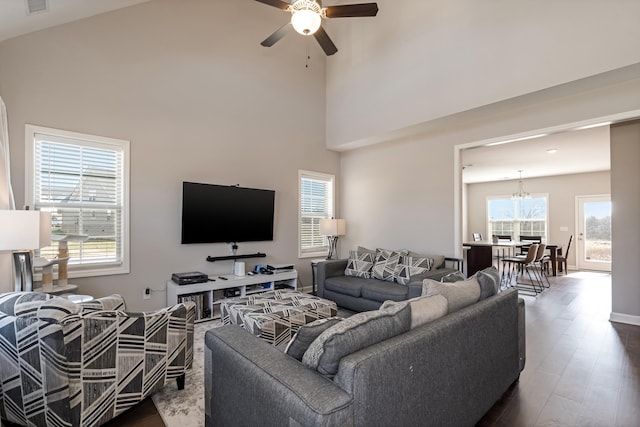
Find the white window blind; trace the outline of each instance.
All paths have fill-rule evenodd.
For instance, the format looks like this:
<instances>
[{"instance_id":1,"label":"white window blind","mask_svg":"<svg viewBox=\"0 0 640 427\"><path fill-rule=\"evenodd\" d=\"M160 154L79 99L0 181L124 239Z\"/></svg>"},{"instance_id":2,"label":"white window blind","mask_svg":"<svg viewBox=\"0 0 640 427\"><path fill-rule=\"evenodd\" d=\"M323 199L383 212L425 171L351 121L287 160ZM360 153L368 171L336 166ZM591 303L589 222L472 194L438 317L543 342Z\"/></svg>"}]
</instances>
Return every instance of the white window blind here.
<instances>
[{"instance_id":1,"label":"white window blind","mask_svg":"<svg viewBox=\"0 0 640 427\"><path fill-rule=\"evenodd\" d=\"M321 219L330 218L334 216L334 176L320 173L304 171L299 171L299 186L300 190L299 199L299 257L325 255L328 251L328 242L325 236L320 235L320 229L319 224Z\"/></svg>"},{"instance_id":2,"label":"white window blind","mask_svg":"<svg viewBox=\"0 0 640 427\"><path fill-rule=\"evenodd\" d=\"M489 236L497 235L504 236L511 236L511 240L520 240L520 236L541 236L542 240L546 242L547 234L548 210L548 197L545 195L540 195L525 199L512 199L508 197L487 198L488 222L488 226Z\"/></svg>"},{"instance_id":3,"label":"white window blind","mask_svg":"<svg viewBox=\"0 0 640 427\"><path fill-rule=\"evenodd\" d=\"M78 276L121 273L124 268L128 271L127 251L128 243L126 231L128 227L127 190L128 141L124 141L88 135L38 128L32 130L32 204L35 209L52 212L52 246L41 249L40 255L49 259L56 258L58 251L57 235L80 235L83 241L68 241L70 276L75 272L84 271L85 274L74 274ZM87 275L88 270L95 270Z\"/></svg>"}]
</instances>

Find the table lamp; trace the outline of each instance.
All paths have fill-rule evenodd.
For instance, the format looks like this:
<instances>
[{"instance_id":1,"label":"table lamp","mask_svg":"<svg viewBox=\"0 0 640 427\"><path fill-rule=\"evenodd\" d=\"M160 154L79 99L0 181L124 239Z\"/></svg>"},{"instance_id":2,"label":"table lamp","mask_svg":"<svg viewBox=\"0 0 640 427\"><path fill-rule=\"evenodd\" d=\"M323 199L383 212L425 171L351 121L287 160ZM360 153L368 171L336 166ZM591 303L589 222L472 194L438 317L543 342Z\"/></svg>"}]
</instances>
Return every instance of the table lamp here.
<instances>
[{"instance_id":1,"label":"table lamp","mask_svg":"<svg viewBox=\"0 0 640 427\"><path fill-rule=\"evenodd\" d=\"M328 253L327 260L333 259L336 250L336 246L337 242L339 236L346 234L346 221L343 219L336 219L332 218L330 219L321 219L319 224L320 228L320 234L327 237L329 244L329 249Z\"/></svg>"},{"instance_id":2,"label":"table lamp","mask_svg":"<svg viewBox=\"0 0 640 427\"><path fill-rule=\"evenodd\" d=\"M33 291L33 276L31 254L31 250L39 249L51 245L51 216L48 212L24 210L0 210L0 251L12 251L13 255L15 271L15 292Z\"/></svg>"}]
</instances>

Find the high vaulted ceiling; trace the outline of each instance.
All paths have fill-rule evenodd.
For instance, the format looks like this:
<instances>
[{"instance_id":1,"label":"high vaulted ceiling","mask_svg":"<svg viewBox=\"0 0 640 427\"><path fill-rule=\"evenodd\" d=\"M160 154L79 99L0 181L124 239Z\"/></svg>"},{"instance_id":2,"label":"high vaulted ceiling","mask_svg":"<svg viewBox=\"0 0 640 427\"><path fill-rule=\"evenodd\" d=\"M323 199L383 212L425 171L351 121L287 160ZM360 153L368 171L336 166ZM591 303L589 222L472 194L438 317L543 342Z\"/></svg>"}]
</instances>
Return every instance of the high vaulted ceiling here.
<instances>
[{"instance_id":1,"label":"high vaulted ceiling","mask_svg":"<svg viewBox=\"0 0 640 427\"><path fill-rule=\"evenodd\" d=\"M589 172L609 169L609 127L605 126L588 130L570 131L531 140L492 146L478 147L462 151L463 182L468 183L493 181L518 178L518 170L522 170L523 177L528 178L542 176ZM0 0L0 42L21 35L118 9L145 2L150 0ZM46 4L48 10L44 12L28 15L28 1L31 5ZM554 154L548 154L546 149L558 149Z\"/></svg>"},{"instance_id":2,"label":"high vaulted ceiling","mask_svg":"<svg viewBox=\"0 0 640 427\"><path fill-rule=\"evenodd\" d=\"M0 0L0 42L4 40L28 33L66 23L102 13L148 1L149 0ZM31 8L46 4L48 10L30 15L28 15L29 1L31 1Z\"/></svg>"}]
</instances>

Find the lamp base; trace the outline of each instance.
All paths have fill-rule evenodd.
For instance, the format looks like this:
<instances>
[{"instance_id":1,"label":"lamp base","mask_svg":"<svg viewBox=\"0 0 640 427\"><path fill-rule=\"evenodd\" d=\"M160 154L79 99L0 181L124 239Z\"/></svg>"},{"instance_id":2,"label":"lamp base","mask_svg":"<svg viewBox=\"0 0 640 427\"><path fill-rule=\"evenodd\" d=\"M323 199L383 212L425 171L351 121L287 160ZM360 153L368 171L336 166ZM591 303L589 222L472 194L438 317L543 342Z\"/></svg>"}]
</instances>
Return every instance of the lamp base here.
<instances>
[{"instance_id":1,"label":"lamp base","mask_svg":"<svg viewBox=\"0 0 640 427\"><path fill-rule=\"evenodd\" d=\"M328 236L327 239L328 239L329 247L328 255L326 259L328 260L332 260L336 254L336 246L338 238L338 236Z\"/></svg>"},{"instance_id":2,"label":"lamp base","mask_svg":"<svg viewBox=\"0 0 640 427\"><path fill-rule=\"evenodd\" d=\"M15 271L15 291L18 292L24 291L29 292L33 292L33 273L32 268L31 253L27 251L15 252L13 254Z\"/></svg>"}]
</instances>

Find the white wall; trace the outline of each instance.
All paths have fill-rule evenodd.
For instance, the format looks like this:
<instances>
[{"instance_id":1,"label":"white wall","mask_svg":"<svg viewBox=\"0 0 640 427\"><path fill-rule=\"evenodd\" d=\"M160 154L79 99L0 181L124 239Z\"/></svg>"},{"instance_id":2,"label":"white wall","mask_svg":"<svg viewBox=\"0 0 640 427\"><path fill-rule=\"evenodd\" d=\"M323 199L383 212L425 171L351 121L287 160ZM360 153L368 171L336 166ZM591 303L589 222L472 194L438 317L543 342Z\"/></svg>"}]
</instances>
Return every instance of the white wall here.
<instances>
[{"instance_id":1,"label":"white wall","mask_svg":"<svg viewBox=\"0 0 640 427\"><path fill-rule=\"evenodd\" d=\"M612 248L613 262L612 282L614 287L612 298L612 309L611 320L640 325L640 260L640 170L638 166L640 162L640 121L636 121L612 126L611 133L611 157L612 169L611 173L613 214L612 219L612 228L613 244Z\"/></svg>"},{"instance_id":2,"label":"white wall","mask_svg":"<svg viewBox=\"0 0 640 427\"><path fill-rule=\"evenodd\" d=\"M588 2L573 0L541 3L533 1L507 2L460 2L407 0L401 8L392 0L380 0L377 18L354 20L349 26L333 21L328 30L339 43L340 53L327 61L327 147L345 151L341 158L343 215L350 223L349 233L340 242L343 251L359 244L431 250L461 255L462 203L459 150L500 138L564 130L605 120L640 117L640 28L636 22L640 12L639 1ZM632 283L613 281L614 299L626 296ZM621 266L623 275L632 276L635 271ZM623 236L618 243L638 236ZM619 173L627 173L623 165Z\"/></svg>"},{"instance_id":3,"label":"white wall","mask_svg":"<svg viewBox=\"0 0 640 427\"><path fill-rule=\"evenodd\" d=\"M166 306L164 291L154 292L150 301L142 301L143 287L163 290L172 272L199 270L206 273L231 272L231 262L206 263L207 255L228 255L227 244L180 245L181 186L183 180L276 190L276 218L274 242L242 243L238 253L267 252L267 262L296 262L303 285L310 286L310 262L297 259L297 173L300 168L338 175L339 155L325 149L324 53L314 45L310 47L310 67L306 69L306 41L292 33L270 49L258 44L287 20L282 11L256 2L189 0L157 0L5 41L0 44L0 92L8 107L11 148L12 178L18 206L24 205L24 123L131 140L131 274L77 279L81 292L99 296L116 292L123 295L130 309L151 309ZM8 291L12 284L5 276L1 286ZM250 266L266 260L246 260Z\"/></svg>"},{"instance_id":4,"label":"white wall","mask_svg":"<svg viewBox=\"0 0 640 427\"><path fill-rule=\"evenodd\" d=\"M577 174L525 179L524 184L526 191L532 194L548 194L548 235L547 242L563 245L566 252L566 246L571 235L577 236L576 211L576 196L611 194L610 174L607 170L602 172ZM508 180L505 181L471 184L467 185L468 234L464 236L465 241L472 240L471 232L480 231L486 237L490 237L487 233L487 197L494 196L508 196L518 189L518 180ZM576 266L576 249L575 242L569 252L568 266ZM561 227L566 227L569 231L562 231Z\"/></svg>"},{"instance_id":5,"label":"white wall","mask_svg":"<svg viewBox=\"0 0 640 427\"><path fill-rule=\"evenodd\" d=\"M359 245L435 251L449 255L462 255L462 215L459 151L464 148L495 137L564 129L588 122L594 123L607 117L640 116L640 66L632 66L594 77L434 121L427 127L407 128L402 137L383 143L344 152L341 158L342 184L342 211L350 226L347 236L340 241L342 252ZM625 295L634 283L613 281L613 295ZM637 240L637 236L613 236L621 244L627 239ZM627 167L619 166L621 173L627 173ZM619 273L633 275L633 270ZM612 194L616 185L612 181ZM612 160L612 170L617 167ZM630 191L626 187L620 191Z\"/></svg>"},{"instance_id":6,"label":"white wall","mask_svg":"<svg viewBox=\"0 0 640 427\"><path fill-rule=\"evenodd\" d=\"M341 51L328 60L327 93L327 143L330 148L345 149L363 142L375 141L383 135L428 122L435 119L566 83L640 62L640 2L627 0L599 1L570 0L547 2L529 0L510 2L493 0L480 2L475 0L446 1L403 0L401 7L396 0L380 0L378 17L351 20L348 24L339 19L329 23L328 30Z\"/></svg>"}]
</instances>

